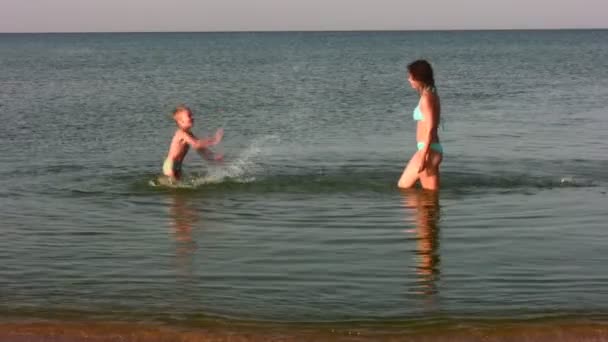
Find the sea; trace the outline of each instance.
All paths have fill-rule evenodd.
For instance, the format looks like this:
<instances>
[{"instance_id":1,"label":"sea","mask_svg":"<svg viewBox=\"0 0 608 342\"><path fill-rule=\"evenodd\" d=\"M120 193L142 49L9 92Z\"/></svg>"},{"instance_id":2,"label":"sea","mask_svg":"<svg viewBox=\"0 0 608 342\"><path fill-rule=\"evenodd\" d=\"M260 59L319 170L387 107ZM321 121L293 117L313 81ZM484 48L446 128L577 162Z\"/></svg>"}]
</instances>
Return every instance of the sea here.
<instances>
[{"instance_id":1,"label":"sea","mask_svg":"<svg viewBox=\"0 0 608 342\"><path fill-rule=\"evenodd\" d=\"M0 34L0 341L525 341L608 341L608 30L322 32ZM440 191L400 190L395 184L416 147L413 111L420 97L407 83L407 63L424 58L432 64L442 107L439 136L444 148ZM208 162L191 149L184 161L184 179L170 186L157 182L175 128L170 112L181 103L193 109L195 136L206 137L223 127L224 139L214 150L224 161Z\"/></svg>"}]
</instances>

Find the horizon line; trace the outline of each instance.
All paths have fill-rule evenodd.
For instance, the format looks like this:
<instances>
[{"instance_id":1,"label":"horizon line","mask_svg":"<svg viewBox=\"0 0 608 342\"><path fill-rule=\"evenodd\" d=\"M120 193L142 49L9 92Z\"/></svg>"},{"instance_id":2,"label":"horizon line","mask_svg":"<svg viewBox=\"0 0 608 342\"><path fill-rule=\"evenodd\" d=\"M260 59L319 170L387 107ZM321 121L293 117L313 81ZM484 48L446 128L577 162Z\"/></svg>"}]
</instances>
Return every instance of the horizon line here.
<instances>
[{"instance_id":1,"label":"horizon line","mask_svg":"<svg viewBox=\"0 0 608 342\"><path fill-rule=\"evenodd\" d=\"M0 34L135 34L158 33L346 33L369 32L436 32L471 32L494 31L581 31L608 30L608 27L600 27L578 28L565 27L563 28L477 28L455 29L344 29L322 30L243 30L231 30L191 31L187 30L165 31L157 31L153 30L145 31L30 31L0 32Z\"/></svg>"}]
</instances>

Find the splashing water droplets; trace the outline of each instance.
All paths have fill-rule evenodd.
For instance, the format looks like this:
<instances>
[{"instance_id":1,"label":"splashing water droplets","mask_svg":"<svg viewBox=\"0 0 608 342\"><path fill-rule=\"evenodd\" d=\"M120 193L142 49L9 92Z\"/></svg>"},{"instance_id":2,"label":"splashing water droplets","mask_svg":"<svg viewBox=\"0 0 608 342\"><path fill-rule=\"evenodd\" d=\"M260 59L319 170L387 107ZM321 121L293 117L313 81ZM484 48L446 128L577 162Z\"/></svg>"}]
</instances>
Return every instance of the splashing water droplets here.
<instances>
[{"instance_id":1,"label":"splashing water droplets","mask_svg":"<svg viewBox=\"0 0 608 342\"><path fill-rule=\"evenodd\" d=\"M280 138L275 135L269 135L257 138L233 160L227 163L218 165L211 166L201 175L191 179L192 186L196 187L208 184L214 184L221 183L227 180L242 183L248 183L256 180L255 175L260 172L261 167L257 161L261 154L266 151L265 145L271 142L276 143Z\"/></svg>"}]
</instances>

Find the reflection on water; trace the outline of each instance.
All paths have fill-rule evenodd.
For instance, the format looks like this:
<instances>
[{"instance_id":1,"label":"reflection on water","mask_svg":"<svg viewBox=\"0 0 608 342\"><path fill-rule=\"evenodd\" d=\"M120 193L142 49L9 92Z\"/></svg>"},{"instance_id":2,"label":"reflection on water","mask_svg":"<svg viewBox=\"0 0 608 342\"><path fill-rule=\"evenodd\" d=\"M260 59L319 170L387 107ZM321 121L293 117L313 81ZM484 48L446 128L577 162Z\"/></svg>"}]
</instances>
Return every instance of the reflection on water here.
<instances>
[{"instance_id":1,"label":"reflection on water","mask_svg":"<svg viewBox=\"0 0 608 342\"><path fill-rule=\"evenodd\" d=\"M417 262L416 271L419 277L419 285L422 289L421 294L433 297L438 293L437 284L440 274L439 235L440 205L438 193L434 192L415 189L402 190L402 203L406 211L408 221L413 219L415 225Z\"/></svg>"},{"instance_id":2,"label":"reflection on water","mask_svg":"<svg viewBox=\"0 0 608 342\"><path fill-rule=\"evenodd\" d=\"M197 245L192 236L193 226L201 219L196 209L192 207L187 196L181 195L178 193L171 193L169 208L170 219L170 231L176 243L176 250L175 254L176 260L176 266L181 276L192 276L192 264L193 256L197 248Z\"/></svg>"}]
</instances>

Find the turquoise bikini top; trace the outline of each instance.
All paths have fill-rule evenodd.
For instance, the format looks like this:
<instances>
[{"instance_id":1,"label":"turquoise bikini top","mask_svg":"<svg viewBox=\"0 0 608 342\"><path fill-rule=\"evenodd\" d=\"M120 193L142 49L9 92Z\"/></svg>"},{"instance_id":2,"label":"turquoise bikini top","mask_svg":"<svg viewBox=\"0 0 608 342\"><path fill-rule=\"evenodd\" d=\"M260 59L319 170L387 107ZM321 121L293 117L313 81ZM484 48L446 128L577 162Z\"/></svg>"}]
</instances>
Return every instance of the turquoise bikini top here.
<instances>
[{"instance_id":1,"label":"turquoise bikini top","mask_svg":"<svg viewBox=\"0 0 608 342\"><path fill-rule=\"evenodd\" d=\"M418 104L414 110L413 113L413 118L415 121L419 121L423 120L423 116L421 111L420 108L420 104ZM425 91L429 91L433 93L437 93L435 92L437 91L435 87L430 86L426 88L425 87Z\"/></svg>"},{"instance_id":2,"label":"turquoise bikini top","mask_svg":"<svg viewBox=\"0 0 608 342\"><path fill-rule=\"evenodd\" d=\"M423 116L419 105L414 109L413 114L413 119L416 121L421 121L423 120ZM442 129L443 129L443 122L444 121L440 120L440 124Z\"/></svg>"},{"instance_id":3,"label":"turquoise bikini top","mask_svg":"<svg viewBox=\"0 0 608 342\"><path fill-rule=\"evenodd\" d=\"M423 116L419 105L414 109L413 114L413 118L415 121L419 121L423 120Z\"/></svg>"}]
</instances>

